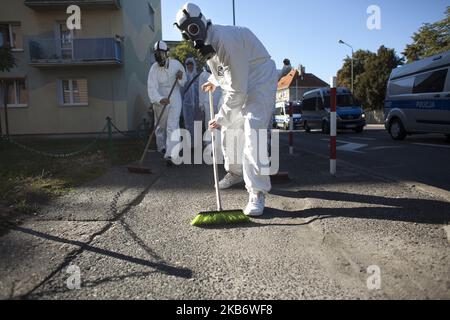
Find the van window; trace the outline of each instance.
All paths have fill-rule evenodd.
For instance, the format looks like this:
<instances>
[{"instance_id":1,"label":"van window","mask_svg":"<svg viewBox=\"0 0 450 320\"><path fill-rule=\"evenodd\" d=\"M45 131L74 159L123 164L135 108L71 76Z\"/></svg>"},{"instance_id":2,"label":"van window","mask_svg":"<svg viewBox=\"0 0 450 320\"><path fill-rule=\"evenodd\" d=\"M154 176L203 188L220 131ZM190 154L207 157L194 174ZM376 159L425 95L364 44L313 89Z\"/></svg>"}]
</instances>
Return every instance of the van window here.
<instances>
[{"instance_id":1,"label":"van window","mask_svg":"<svg viewBox=\"0 0 450 320\"><path fill-rule=\"evenodd\" d=\"M276 115L278 116L283 115L283 108L277 108L276 111Z\"/></svg>"},{"instance_id":2,"label":"van window","mask_svg":"<svg viewBox=\"0 0 450 320\"><path fill-rule=\"evenodd\" d=\"M416 76L415 82L414 84L413 93L436 93L443 92L448 71L448 69L443 69L445 70L440 70L426 73L421 75Z\"/></svg>"},{"instance_id":3,"label":"van window","mask_svg":"<svg viewBox=\"0 0 450 320\"><path fill-rule=\"evenodd\" d=\"M391 81L389 90L389 94L392 95L398 95L411 94L413 85L415 80L414 77L409 77L411 78L407 78Z\"/></svg>"}]
</instances>

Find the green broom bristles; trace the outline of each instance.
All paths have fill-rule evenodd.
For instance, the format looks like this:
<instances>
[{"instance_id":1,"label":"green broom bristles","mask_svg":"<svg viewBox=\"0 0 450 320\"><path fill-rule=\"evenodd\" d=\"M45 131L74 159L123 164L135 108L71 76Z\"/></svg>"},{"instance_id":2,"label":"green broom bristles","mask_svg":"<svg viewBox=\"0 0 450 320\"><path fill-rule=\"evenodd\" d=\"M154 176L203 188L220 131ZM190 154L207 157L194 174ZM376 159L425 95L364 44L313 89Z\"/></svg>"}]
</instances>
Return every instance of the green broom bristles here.
<instances>
[{"instance_id":1,"label":"green broom bristles","mask_svg":"<svg viewBox=\"0 0 450 320\"><path fill-rule=\"evenodd\" d=\"M250 218L245 215L242 210L234 210L236 211L205 212L198 214L196 218L192 221L191 225L196 227L202 226L221 225L243 223L250 222Z\"/></svg>"}]
</instances>

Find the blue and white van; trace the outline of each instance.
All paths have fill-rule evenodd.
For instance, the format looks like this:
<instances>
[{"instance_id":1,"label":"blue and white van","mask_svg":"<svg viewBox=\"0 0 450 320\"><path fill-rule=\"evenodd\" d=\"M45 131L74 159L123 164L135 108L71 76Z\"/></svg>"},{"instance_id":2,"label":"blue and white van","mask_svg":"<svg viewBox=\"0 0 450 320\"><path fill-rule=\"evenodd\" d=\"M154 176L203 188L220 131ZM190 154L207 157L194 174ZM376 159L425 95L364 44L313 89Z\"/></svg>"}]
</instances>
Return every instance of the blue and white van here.
<instances>
[{"instance_id":1,"label":"blue and white van","mask_svg":"<svg viewBox=\"0 0 450 320\"><path fill-rule=\"evenodd\" d=\"M406 136L418 133L441 133L445 135L450 139L450 77L449 73L450 61L450 51L431 57L394 69L391 74L388 85L385 103L385 126L391 136L395 140L404 140Z\"/></svg>"},{"instance_id":2,"label":"blue and white van","mask_svg":"<svg viewBox=\"0 0 450 320\"><path fill-rule=\"evenodd\" d=\"M330 132L330 88L321 88L304 93L301 109L305 131L309 132L313 129L322 129L323 132L327 134ZM359 133L363 132L364 128L366 125L366 117L360 103L353 95L349 89L345 88L337 88L337 129L349 129Z\"/></svg>"},{"instance_id":3,"label":"blue and white van","mask_svg":"<svg viewBox=\"0 0 450 320\"><path fill-rule=\"evenodd\" d=\"M281 102L276 105L276 108L274 118L274 127L280 129L289 130L290 126L290 118L289 109L292 105L293 111L294 129L299 129L302 125L302 117L300 107L301 104L298 102L293 102L287 103Z\"/></svg>"}]
</instances>

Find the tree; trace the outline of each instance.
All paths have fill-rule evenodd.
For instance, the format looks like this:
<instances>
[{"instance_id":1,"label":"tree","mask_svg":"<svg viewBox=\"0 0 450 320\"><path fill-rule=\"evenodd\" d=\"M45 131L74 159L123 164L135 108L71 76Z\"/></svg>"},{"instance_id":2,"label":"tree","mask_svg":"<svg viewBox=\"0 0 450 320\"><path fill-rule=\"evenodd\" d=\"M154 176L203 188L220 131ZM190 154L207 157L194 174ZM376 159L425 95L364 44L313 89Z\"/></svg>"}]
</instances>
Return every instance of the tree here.
<instances>
[{"instance_id":1,"label":"tree","mask_svg":"<svg viewBox=\"0 0 450 320\"><path fill-rule=\"evenodd\" d=\"M429 23L424 24L412 37L413 43L407 46L403 53L407 58L409 62L415 61L450 50L450 6L445 10L446 17L442 20L431 24Z\"/></svg>"},{"instance_id":2,"label":"tree","mask_svg":"<svg viewBox=\"0 0 450 320\"><path fill-rule=\"evenodd\" d=\"M354 61L354 74L355 86L358 81L360 76L365 70L365 65L367 60L374 57L376 54L366 50L359 50L355 52L353 57ZM348 88L351 88L351 57L347 57L344 61L343 67L339 70L337 75L339 87L340 86Z\"/></svg>"},{"instance_id":3,"label":"tree","mask_svg":"<svg viewBox=\"0 0 450 320\"><path fill-rule=\"evenodd\" d=\"M9 47L4 46L0 48L0 72L8 72L17 65ZM3 94L3 98L5 117L5 122L6 136L9 136L8 114L7 105L7 83L6 79L2 79ZM0 136L2 136L1 119L0 117Z\"/></svg>"},{"instance_id":4,"label":"tree","mask_svg":"<svg viewBox=\"0 0 450 320\"><path fill-rule=\"evenodd\" d=\"M175 59L179 60L183 65L187 58L193 57L196 60L197 64L198 71L199 71L203 68L206 63L205 59L204 59L198 51L193 46L192 42L188 41L182 41L180 44L170 51L170 56Z\"/></svg>"},{"instance_id":5,"label":"tree","mask_svg":"<svg viewBox=\"0 0 450 320\"><path fill-rule=\"evenodd\" d=\"M398 56L394 50L381 46L376 53L360 50L355 53L355 95L361 102L364 108L375 110L383 109L388 80L392 70L403 63L403 59ZM338 82L339 86L350 87L351 77L350 68L351 62L350 58L346 58L342 68L338 73Z\"/></svg>"}]
</instances>

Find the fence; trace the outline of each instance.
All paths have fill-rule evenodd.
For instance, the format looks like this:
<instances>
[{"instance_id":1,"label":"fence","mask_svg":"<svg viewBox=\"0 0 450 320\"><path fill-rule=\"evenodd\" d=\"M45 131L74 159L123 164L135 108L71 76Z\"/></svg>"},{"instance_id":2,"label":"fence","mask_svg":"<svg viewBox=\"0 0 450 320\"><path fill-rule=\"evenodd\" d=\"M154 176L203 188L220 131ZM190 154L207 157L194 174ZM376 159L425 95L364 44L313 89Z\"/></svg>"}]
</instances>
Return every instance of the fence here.
<instances>
[{"instance_id":1,"label":"fence","mask_svg":"<svg viewBox=\"0 0 450 320\"><path fill-rule=\"evenodd\" d=\"M384 121L385 119L383 110L372 110L364 112L366 113L366 120L367 124L384 124Z\"/></svg>"},{"instance_id":2,"label":"fence","mask_svg":"<svg viewBox=\"0 0 450 320\"><path fill-rule=\"evenodd\" d=\"M105 126L99 134L88 144L79 150L68 153L52 153L39 150L33 148L23 144L16 141L10 137L0 135L0 139L10 143L28 152L36 154L41 156L58 159L75 157L83 154L94 148L102 138L107 134L109 153L111 158L113 154L113 138L114 132L128 138L139 140L141 139L146 141L149 137L150 129L150 123L144 119L138 127L137 130L131 133L124 132L117 128L110 117L107 117Z\"/></svg>"}]
</instances>

